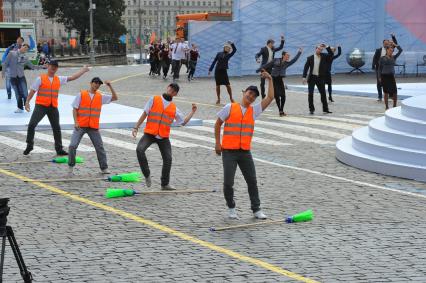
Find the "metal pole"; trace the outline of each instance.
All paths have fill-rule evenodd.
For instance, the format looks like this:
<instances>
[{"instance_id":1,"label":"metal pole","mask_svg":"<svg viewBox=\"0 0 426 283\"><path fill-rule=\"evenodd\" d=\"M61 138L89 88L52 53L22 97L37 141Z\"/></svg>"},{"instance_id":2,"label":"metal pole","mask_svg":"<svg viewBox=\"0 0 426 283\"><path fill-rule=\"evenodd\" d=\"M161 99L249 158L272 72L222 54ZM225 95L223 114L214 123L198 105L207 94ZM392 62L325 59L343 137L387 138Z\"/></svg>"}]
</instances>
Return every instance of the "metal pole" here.
<instances>
[{"instance_id":1,"label":"metal pole","mask_svg":"<svg viewBox=\"0 0 426 283\"><path fill-rule=\"evenodd\" d=\"M93 5L92 0L89 0L90 21L90 38L91 36L90 45L90 57L89 61L91 65L95 64L95 58L94 41L93 22Z\"/></svg>"},{"instance_id":2,"label":"metal pole","mask_svg":"<svg viewBox=\"0 0 426 283\"><path fill-rule=\"evenodd\" d=\"M16 15L15 8L15 4L17 0L10 0L11 4L11 18L12 22L16 22Z\"/></svg>"},{"instance_id":3,"label":"metal pole","mask_svg":"<svg viewBox=\"0 0 426 283\"><path fill-rule=\"evenodd\" d=\"M222 0L220 0L219 5L219 13L222 13Z\"/></svg>"},{"instance_id":4,"label":"metal pole","mask_svg":"<svg viewBox=\"0 0 426 283\"><path fill-rule=\"evenodd\" d=\"M139 25L139 39L140 43L139 50L139 64L142 64L142 15L141 4L141 0L139 0L138 7Z\"/></svg>"}]
</instances>

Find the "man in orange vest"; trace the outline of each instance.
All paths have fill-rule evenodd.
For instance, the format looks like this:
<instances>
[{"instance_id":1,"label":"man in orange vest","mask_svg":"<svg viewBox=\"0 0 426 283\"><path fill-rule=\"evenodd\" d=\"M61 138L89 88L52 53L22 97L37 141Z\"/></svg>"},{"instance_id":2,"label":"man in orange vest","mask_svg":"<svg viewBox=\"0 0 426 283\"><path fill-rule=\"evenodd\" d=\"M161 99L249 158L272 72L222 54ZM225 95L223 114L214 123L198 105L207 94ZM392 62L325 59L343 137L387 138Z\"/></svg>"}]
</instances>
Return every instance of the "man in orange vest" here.
<instances>
[{"instance_id":1,"label":"man in orange vest","mask_svg":"<svg viewBox=\"0 0 426 283\"><path fill-rule=\"evenodd\" d=\"M171 126L175 119L176 123L183 126L188 123L198 108L195 104L192 104L192 111L185 117L172 101L173 97L177 95L179 91L179 87L177 83L172 83L167 88L167 92L162 95L155 96L149 100L144 109L143 113L133 129L132 134L136 139L139 128L147 117L147 119L144 134L137 146L137 157L143 174L145 178L147 187L151 187L151 176L145 152L153 143L157 143L159 147L163 161L161 180L161 190L174 190L176 189L169 184L172 161L171 143L170 145L169 135Z\"/></svg>"},{"instance_id":2,"label":"man in orange vest","mask_svg":"<svg viewBox=\"0 0 426 283\"><path fill-rule=\"evenodd\" d=\"M103 83L99 77L95 77L91 81L89 90L82 90L75 98L72 104L73 110L73 116L75 124L69 147L69 173L72 174L75 165L76 151L79 144L83 136L87 133L91 140L95 148L101 171L104 174L109 174L108 169L106 153L104 148L102 139L99 130L99 124L102 105L107 104L118 99L117 94L113 88L110 81L106 81L105 83L110 90L112 95L104 95L98 90Z\"/></svg>"},{"instance_id":3,"label":"man in orange vest","mask_svg":"<svg viewBox=\"0 0 426 283\"><path fill-rule=\"evenodd\" d=\"M58 62L52 59L48 65L47 73L38 77L33 84L26 100L25 107L26 111L30 113L30 101L36 92L37 93L35 107L28 126L26 142L27 142L27 146L23 154L28 155L33 150L35 129L44 116L47 115L52 128L55 142L55 148L58 155L67 155L68 153L63 149L60 125L59 121L58 100L59 91L60 87L68 82L75 80L82 76L82 75L90 70L86 65L78 72L71 76L57 76L56 73L58 69Z\"/></svg>"},{"instance_id":4,"label":"man in orange vest","mask_svg":"<svg viewBox=\"0 0 426 283\"><path fill-rule=\"evenodd\" d=\"M268 80L268 95L259 103L252 105L259 95L259 92L256 86L250 86L243 92L243 96L240 103L229 103L217 114L218 118L215 124L215 136L216 144L215 148L217 155L222 155L224 174L224 194L227 205L229 209L228 214L229 218L234 219L238 218L235 207L233 185L237 164L240 169L247 183L251 204L251 208L256 219L265 219L268 217L261 211L257 184L255 168L251 152L251 142L254 131L255 121L274 99L274 90L271 75L262 69L261 77ZM221 126L225 123L223 132L222 145L221 142Z\"/></svg>"}]
</instances>

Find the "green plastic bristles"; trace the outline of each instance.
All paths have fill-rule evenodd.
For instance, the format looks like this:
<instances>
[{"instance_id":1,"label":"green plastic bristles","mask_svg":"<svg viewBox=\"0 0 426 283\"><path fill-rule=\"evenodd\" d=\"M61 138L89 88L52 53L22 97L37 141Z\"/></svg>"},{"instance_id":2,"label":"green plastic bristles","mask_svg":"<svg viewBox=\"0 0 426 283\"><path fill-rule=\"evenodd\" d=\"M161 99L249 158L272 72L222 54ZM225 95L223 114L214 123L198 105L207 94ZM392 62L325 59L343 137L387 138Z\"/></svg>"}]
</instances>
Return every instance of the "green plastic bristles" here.
<instances>
[{"instance_id":1,"label":"green plastic bristles","mask_svg":"<svg viewBox=\"0 0 426 283\"><path fill-rule=\"evenodd\" d=\"M287 217L286 222L288 223L303 222L310 221L313 219L314 215L312 210L306 210L306 211L293 215L294 216Z\"/></svg>"},{"instance_id":2,"label":"green plastic bristles","mask_svg":"<svg viewBox=\"0 0 426 283\"><path fill-rule=\"evenodd\" d=\"M130 173L120 174L108 177L108 181L113 182L140 182L141 180L141 173L137 172L132 172Z\"/></svg>"},{"instance_id":3,"label":"green plastic bristles","mask_svg":"<svg viewBox=\"0 0 426 283\"><path fill-rule=\"evenodd\" d=\"M67 156L62 156L64 157L57 157L52 160L52 162L57 163L68 163L68 159L69 160ZM76 158L75 162L78 163L83 163L84 161L84 159L82 157L76 156Z\"/></svg>"},{"instance_id":4,"label":"green plastic bristles","mask_svg":"<svg viewBox=\"0 0 426 283\"><path fill-rule=\"evenodd\" d=\"M115 198L131 196L132 196L138 193L137 192L131 189L110 188L109 188L108 188L105 195L107 199L108 198Z\"/></svg>"}]
</instances>

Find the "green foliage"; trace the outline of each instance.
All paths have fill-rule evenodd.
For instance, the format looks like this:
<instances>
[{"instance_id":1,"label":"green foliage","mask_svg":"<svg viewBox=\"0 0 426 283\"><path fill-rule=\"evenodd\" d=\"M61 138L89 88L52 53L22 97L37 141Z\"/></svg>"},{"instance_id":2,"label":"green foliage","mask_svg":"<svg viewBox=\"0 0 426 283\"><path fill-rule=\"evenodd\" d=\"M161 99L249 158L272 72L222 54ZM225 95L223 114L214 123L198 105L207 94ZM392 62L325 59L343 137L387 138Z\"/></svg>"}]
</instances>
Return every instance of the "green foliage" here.
<instances>
[{"instance_id":1,"label":"green foliage","mask_svg":"<svg viewBox=\"0 0 426 283\"><path fill-rule=\"evenodd\" d=\"M60 23L64 24L67 30L75 29L82 35L89 33L89 0L41 0L43 12L46 17L55 20ZM122 22L121 17L124 12L126 7L123 0L93 0L93 3L96 4L96 10L94 10L94 39L114 41L118 39L121 35L126 33L126 29Z\"/></svg>"}]
</instances>

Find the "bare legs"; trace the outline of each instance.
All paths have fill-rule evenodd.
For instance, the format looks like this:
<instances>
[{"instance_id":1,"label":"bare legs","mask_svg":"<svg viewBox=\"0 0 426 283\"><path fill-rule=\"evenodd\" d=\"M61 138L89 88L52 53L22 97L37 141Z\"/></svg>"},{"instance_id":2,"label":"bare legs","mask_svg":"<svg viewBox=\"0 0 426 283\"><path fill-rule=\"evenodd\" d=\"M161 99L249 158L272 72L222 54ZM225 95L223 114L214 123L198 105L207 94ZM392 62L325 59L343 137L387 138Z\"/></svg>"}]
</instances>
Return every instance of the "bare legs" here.
<instances>
[{"instance_id":1,"label":"bare legs","mask_svg":"<svg viewBox=\"0 0 426 283\"><path fill-rule=\"evenodd\" d=\"M389 94L385 92L384 94L385 110L388 110L389 108L388 104L389 98ZM397 95L395 92L391 98L393 101L393 107L396 107L397 105Z\"/></svg>"},{"instance_id":2,"label":"bare legs","mask_svg":"<svg viewBox=\"0 0 426 283\"><path fill-rule=\"evenodd\" d=\"M232 90L231 85L226 85L226 87L228 94L230 98L231 103L235 102L234 101L232 95ZM220 104L220 85L216 85L216 89L217 99L216 104Z\"/></svg>"}]
</instances>

